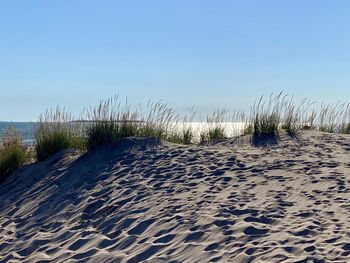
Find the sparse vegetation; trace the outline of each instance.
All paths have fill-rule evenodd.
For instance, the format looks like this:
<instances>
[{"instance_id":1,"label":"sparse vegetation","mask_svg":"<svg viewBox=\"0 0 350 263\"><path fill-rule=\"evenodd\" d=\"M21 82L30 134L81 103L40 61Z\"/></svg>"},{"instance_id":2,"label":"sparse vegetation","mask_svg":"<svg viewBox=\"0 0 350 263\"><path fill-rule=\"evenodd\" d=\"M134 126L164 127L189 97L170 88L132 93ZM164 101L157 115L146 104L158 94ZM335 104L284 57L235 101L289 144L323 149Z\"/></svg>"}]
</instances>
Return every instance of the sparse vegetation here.
<instances>
[{"instance_id":1,"label":"sparse vegetation","mask_svg":"<svg viewBox=\"0 0 350 263\"><path fill-rule=\"evenodd\" d=\"M192 129L189 127L178 130L174 129L174 131L172 131L163 139L166 141L179 144L183 144L188 145L192 143L193 143L194 138L194 134Z\"/></svg>"},{"instance_id":2,"label":"sparse vegetation","mask_svg":"<svg viewBox=\"0 0 350 263\"><path fill-rule=\"evenodd\" d=\"M82 135L82 128L80 122L74 122L69 112L64 109L57 107L55 111L48 111L43 115L40 116L34 135L36 141L35 148L36 158L38 161L42 161L53 155L58 152L64 149L71 148L84 149L85 145L84 138Z\"/></svg>"},{"instance_id":3,"label":"sparse vegetation","mask_svg":"<svg viewBox=\"0 0 350 263\"><path fill-rule=\"evenodd\" d=\"M278 136L280 130L284 130L291 136L295 136L298 130L305 129L315 129L316 111L310 111L311 106L315 104L306 99L302 99L299 103L295 102L293 97L285 96L282 92L274 96L273 94L266 101L262 96L252 108L250 120L245 124L244 134L251 134L256 138L261 138L274 137Z\"/></svg>"},{"instance_id":4,"label":"sparse vegetation","mask_svg":"<svg viewBox=\"0 0 350 263\"><path fill-rule=\"evenodd\" d=\"M223 109L224 110L219 110L215 111L212 115L208 116L207 117L207 124L208 126L206 130L201 132L200 137L200 142L203 143L215 140L218 140L227 138L226 132L224 124L226 122L227 116L227 110Z\"/></svg>"},{"instance_id":5,"label":"sparse vegetation","mask_svg":"<svg viewBox=\"0 0 350 263\"><path fill-rule=\"evenodd\" d=\"M187 127L189 128L185 128L183 131L183 143L189 145L187 144L191 144L193 140L194 135L192 130L190 129L192 128Z\"/></svg>"},{"instance_id":6,"label":"sparse vegetation","mask_svg":"<svg viewBox=\"0 0 350 263\"><path fill-rule=\"evenodd\" d=\"M9 175L14 171L21 166L25 164L29 161L29 156L26 149L23 144L23 140L22 139L14 127L10 127L9 129L5 130L1 137L0 154L0 180L2 180Z\"/></svg>"},{"instance_id":7,"label":"sparse vegetation","mask_svg":"<svg viewBox=\"0 0 350 263\"><path fill-rule=\"evenodd\" d=\"M82 121L75 121L69 112L58 107L55 111L48 111L40 117L35 132L35 156L38 161L44 160L61 150L71 147L81 149L94 149L104 144L116 144L121 138L135 136L152 137L167 141L181 144L204 143L214 140L223 139L233 135L228 135L227 124L233 121L228 119L226 110L218 110L206 118L206 129L195 131L191 124L196 116L192 107L182 119L177 115L174 110L162 102L148 102L146 109L140 107L134 109L126 102L122 105L117 95L116 96L109 99L100 101L99 105L90 108L83 114ZM255 139L267 137L278 137L280 130L285 130L289 135L294 136L298 130L318 130L324 132L350 134L350 103L324 104L317 104L304 99L299 102L281 92L276 95L271 95L267 100L262 96L252 107L250 112L242 111L235 113L235 121L240 123L241 135L250 135ZM0 151L0 177L4 177L22 164L28 161L28 154L23 146L22 141L14 129L6 132L2 141L2 147Z\"/></svg>"},{"instance_id":8,"label":"sparse vegetation","mask_svg":"<svg viewBox=\"0 0 350 263\"><path fill-rule=\"evenodd\" d=\"M194 143L195 139L193 128L191 124L195 115L195 113L192 106L187 112L183 118L184 119L180 122L179 123L179 118L177 115L174 119L176 120L173 124L169 124L169 131L165 138L163 138L164 140L175 143L188 145L192 143Z\"/></svg>"},{"instance_id":9,"label":"sparse vegetation","mask_svg":"<svg viewBox=\"0 0 350 263\"><path fill-rule=\"evenodd\" d=\"M266 137L273 136L277 135L279 130L279 126L281 122L281 109L283 97L282 99L282 92L276 96L271 95L268 101L265 101L263 97L260 98L257 103L254 104L252 108L251 117L252 128L251 130L255 138L262 137Z\"/></svg>"},{"instance_id":10,"label":"sparse vegetation","mask_svg":"<svg viewBox=\"0 0 350 263\"><path fill-rule=\"evenodd\" d=\"M37 159L42 160L62 149L72 147L94 149L104 144L116 144L121 138L134 136L151 137L179 144L204 143L214 140L223 139L228 137L227 127L228 119L226 110L218 110L206 118L207 128L198 132L199 138L195 136L195 131L189 124L193 121L195 114L192 108L181 120L174 110L161 102L148 102L146 109L138 108L133 110L127 101L122 105L120 98L116 96L106 100L101 100L98 106L89 108L86 117L88 121L84 130L81 126L77 129L71 125L69 113L59 111L48 113L40 118L39 124L36 134L37 143L36 147ZM313 129L328 132L350 133L350 115L349 104L326 105L322 103L319 110L310 108L314 104L304 98L300 103L295 102L293 98L281 93L276 95L272 94L267 100L262 96L252 107L250 113L242 111L235 114L242 127L241 135L251 135L255 139L274 137L278 137L280 130L285 130L290 136L295 136L298 130L305 129Z\"/></svg>"},{"instance_id":11,"label":"sparse vegetation","mask_svg":"<svg viewBox=\"0 0 350 263\"><path fill-rule=\"evenodd\" d=\"M332 133L337 133L350 134L350 103L338 103L333 105L327 104L322 103L319 111L318 122L318 130L325 132Z\"/></svg>"},{"instance_id":12,"label":"sparse vegetation","mask_svg":"<svg viewBox=\"0 0 350 263\"><path fill-rule=\"evenodd\" d=\"M174 135L169 136L169 126L171 121L174 117L174 111L165 104L161 102L154 103L148 102L146 113L141 113L136 110L133 111L126 101L125 109L122 109L117 96L103 101L96 107L90 108L88 115L91 124L87 129L87 149L93 149L104 144L115 144L122 138L134 136L151 137L162 139L177 140Z\"/></svg>"}]
</instances>

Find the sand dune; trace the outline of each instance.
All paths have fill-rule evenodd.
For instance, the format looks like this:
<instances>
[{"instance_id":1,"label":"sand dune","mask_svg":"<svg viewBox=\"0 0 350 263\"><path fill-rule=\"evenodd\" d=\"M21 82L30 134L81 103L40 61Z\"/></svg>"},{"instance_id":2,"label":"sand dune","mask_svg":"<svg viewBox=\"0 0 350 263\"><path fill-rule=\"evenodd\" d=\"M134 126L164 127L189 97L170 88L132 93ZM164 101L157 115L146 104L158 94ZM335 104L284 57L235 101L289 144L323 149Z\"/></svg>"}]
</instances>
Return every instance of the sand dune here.
<instances>
[{"instance_id":1,"label":"sand dune","mask_svg":"<svg viewBox=\"0 0 350 263\"><path fill-rule=\"evenodd\" d=\"M126 140L118 147L107 147L81 156L75 149L62 152L44 162L27 166L14 174L0 186L0 262L350 262L350 136L310 132L302 133L299 140L292 140L284 134L278 144L265 147L254 147L247 143L228 140L204 146L183 146L136 138Z\"/></svg>"}]
</instances>

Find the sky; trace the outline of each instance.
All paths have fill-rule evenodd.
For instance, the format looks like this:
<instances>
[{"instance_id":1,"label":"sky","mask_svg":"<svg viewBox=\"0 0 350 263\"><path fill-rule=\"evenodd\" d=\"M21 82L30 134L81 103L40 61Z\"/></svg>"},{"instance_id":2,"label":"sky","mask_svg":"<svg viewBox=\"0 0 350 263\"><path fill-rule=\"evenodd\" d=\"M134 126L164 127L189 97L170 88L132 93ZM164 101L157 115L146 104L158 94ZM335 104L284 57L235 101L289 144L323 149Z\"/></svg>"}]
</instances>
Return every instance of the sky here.
<instances>
[{"instance_id":1,"label":"sky","mask_svg":"<svg viewBox=\"0 0 350 263\"><path fill-rule=\"evenodd\" d=\"M196 110L205 114L220 108L231 110L248 108L258 97L281 91L299 98L308 98L314 101L336 102L350 100L350 1L344 0L331 1L325 0L240 0L171 0L101 0L97 1L83 0L1 0L0 5L0 120L15 121L35 121L42 112L57 105L68 108L74 114L78 114L85 107L96 105L102 99L118 94L122 98L127 97L131 104L162 100L180 112L194 105Z\"/></svg>"}]
</instances>

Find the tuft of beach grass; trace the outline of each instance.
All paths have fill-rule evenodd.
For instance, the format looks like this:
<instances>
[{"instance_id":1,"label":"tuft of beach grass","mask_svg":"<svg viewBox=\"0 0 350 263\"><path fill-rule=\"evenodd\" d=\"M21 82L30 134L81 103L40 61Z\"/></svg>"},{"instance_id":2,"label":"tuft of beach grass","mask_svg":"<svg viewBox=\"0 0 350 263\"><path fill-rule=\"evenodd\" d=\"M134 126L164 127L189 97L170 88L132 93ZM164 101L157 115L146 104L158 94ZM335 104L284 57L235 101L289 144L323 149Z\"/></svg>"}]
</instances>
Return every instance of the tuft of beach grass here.
<instances>
[{"instance_id":1,"label":"tuft of beach grass","mask_svg":"<svg viewBox=\"0 0 350 263\"><path fill-rule=\"evenodd\" d=\"M79 122L74 122L71 114L64 108L57 107L56 110L48 110L43 114L39 118L37 126L34 133L35 141L35 152L37 161L42 161L53 155L58 152L65 149L70 148L85 149L85 144L84 137L82 134L82 128Z\"/></svg>"},{"instance_id":2,"label":"tuft of beach grass","mask_svg":"<svg viewBox=\"0 0 350 263\"><path fill-rule=\"evenodd\" d=\"M21 166L25 164L29 161L30 157L26 148L24 145L22 138L18 132L17 132L16 128L12 126L5 130L1 136L0 155L0 180L2 180L13 172Z\"/></svg>"}]
</instances>

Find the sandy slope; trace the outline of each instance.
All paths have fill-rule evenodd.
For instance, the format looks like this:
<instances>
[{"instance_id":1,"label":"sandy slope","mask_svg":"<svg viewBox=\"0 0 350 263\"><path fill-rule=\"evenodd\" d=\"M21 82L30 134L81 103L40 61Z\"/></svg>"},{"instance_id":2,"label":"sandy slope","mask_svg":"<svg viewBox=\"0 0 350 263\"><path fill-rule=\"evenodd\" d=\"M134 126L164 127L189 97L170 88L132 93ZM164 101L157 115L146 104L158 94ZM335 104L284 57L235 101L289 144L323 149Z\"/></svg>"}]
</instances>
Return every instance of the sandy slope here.
<instances>
[{"instance_id":1,"label":"sandy slope","mask_svg":"<svg viewBox=\"0 0 350 263\"><path fill-rule=\"evenodd\" d=\"M283 135L280 144L263 148L227 141L208 146L183 146L164 144L142 150L144 141L135 139L134 147L127 141L119 148L106 148L81 156L76 151L66 151L45 162L26 167L9 178L0 188L0 262L228 262L350 262L350 136L305 132L298 143Z\"/></svg>"}]
</instances>

